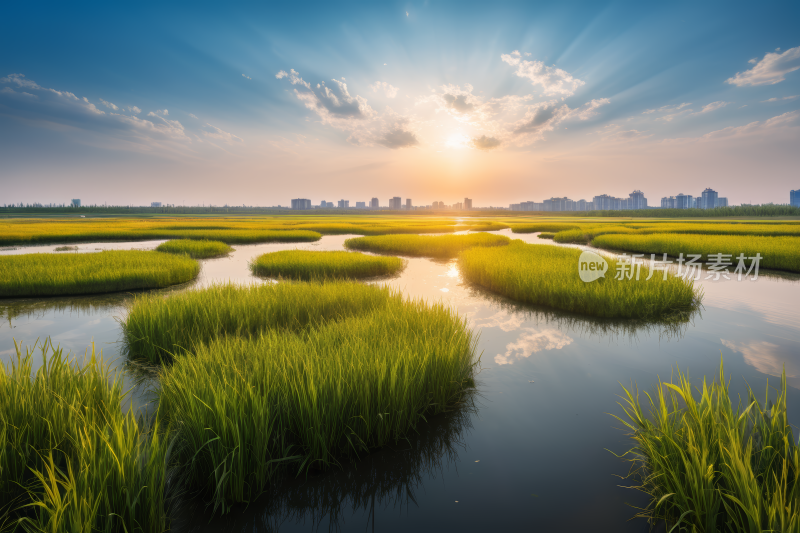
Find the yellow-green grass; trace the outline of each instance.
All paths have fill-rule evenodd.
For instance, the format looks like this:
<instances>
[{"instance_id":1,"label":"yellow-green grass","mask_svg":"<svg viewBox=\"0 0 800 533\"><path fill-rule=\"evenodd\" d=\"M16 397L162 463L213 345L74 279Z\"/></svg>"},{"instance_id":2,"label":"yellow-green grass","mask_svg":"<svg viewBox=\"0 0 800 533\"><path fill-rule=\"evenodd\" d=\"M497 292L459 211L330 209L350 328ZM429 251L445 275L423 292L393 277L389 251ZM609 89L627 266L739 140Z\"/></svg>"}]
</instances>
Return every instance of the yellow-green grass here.
<instances>
[{"instance_id":1,"label":"yellow-green grass","mask_svg":"<svg viewBox=\"0 0 800 533\"><path fill-rule=\"evenodd\" d=\"M16 357L10 364L0 363L0 525L4 530L61 532L122 531L145 533L162 533L168 527L166 484L169 443L159 431L157 424L147 428L141 427L133 411L123 411L124 394L121 376L110 371L108 364L92 352L82 359L72 358L47 343L41 347L42 363L34 373L34 348L16 347Z\"/></svg>"},{"instance_id":2,"label":"yellow-green grass","mask_svg":"<svg viewBox=\"0 0 800 533\"><path fill-rule=\"evenodd\" d=\"M396 257L379 256L369 255L357 252L288 250L264 254L254 259L249 265L254 274L274 278L279 277L306 280L332 279L337 278L353 279L392 275L403 269L405 261Z\"/></svg>"},{"instance_id":3,"label":"yellow-green grass","mask_svg":"<svg viewBox=\"0 0 800 533\"><path fill-rule=\"evenodd\" d=\"M190 340L195 342L160 373L159 410L178 429L179 459L188 486L210 496L216 509L226 510L232 503L253 501L283 463L304 471L336 464L344 455L356 455L403 438L428 416L453 406L473 383L475 337L461 318L444 305L428 305L420 300L407 300L392 289L353 282L295 283L255 287L219 286L163 299L141 298L133 306L125 323L126 333L145 329L163 351Z\"/></svg>"},{"instance_id":4,"label":"yellow-green grass","mask_svg":"<svg viewBox=\"0 0 800 533\"><path fill-rule=\"evenodd\" d=\"M202 259L222 256L229 253L234 249L225 243L220 241L181 239L164 242L156 248L156 251L175 254L184 254L196 259Z\"/></svg>"},{"instance_id":5,"label":"yellow-green grass","mask_svg":"<svg viewBox=\"0 0 800 533\"><path fill-rule=\"evenodd\" d=\"M462 275L469 281L517 301L546 306L575 313L600 317L651 320L683 320L699 306L702 295L694 286L692 281L669 275L663 280L664 272L654 272L650 280L646 280L649 274L648 268L642 267L638 279L615 279L618 262L608 259L609 268L604 277L591 282L582 282L579 276L579 258L582 251L570 248L544 245L530 245L515 240L510 246L494 248L475 248L462 252L459 257L459 264Z\"/></svg>"},{"instance_id":6,"label":"yellow-green grass","mask_svg":"<svg viewBox=\"0 0 800 533\"><path fill-rule=\"evenodd\" d=\"M511 224L511 229L513 233L525 233L548 232L558 232L567 230L576 229L580 226L576 224L547 222L546 222L536 222L538 223Z\"/></svg>"},{"instance_id":7,"label":"yellow-green grass","mask_svg":"<svg viewBox=\"0 0 800 533\"><path fill-rule=\"evenodd\" d=\"M543 232L539 233L538 238L542 239L546 239L553 240L556 234L555 233L547 232Z\"/></svg>"},{"instance_id":8,"label":"yellow-green grass","mask_svg":"<svg viewBox=\"0 0 800 533\"><path fill-rule=\"evenodd\" d=\"M440 258L451 258L457 256L459 252L472 247L493 247L507 245L510 241L509 237L484 233L476 233L464 235L426 236L414 235L390 235L352 238L345 241L346 248L381 253Z\"/></svg>"},{"instance_id":9,"label":"yellow-green grass","mask_svg":"<svg viewBox=\"0 0 800 533\"><path fill-rule=\"evenodd\" d=\"M180 256L152 251L135 251L104 251L96 253L68 254L31 254L0 256L0 297L22 297L91 294L143 289L161 288L190 281L196 277L200 267L196 261L186 256Z\"/></svg>"},{"instance_id":10,"label":"yellow-green grass","mask_svg":"<svg viewBox=\"0 0 800 533\"><path fill-rule=\"evenodd\" d=\"M682 252L685 258L689 254L701 254L703 261L708 261L710 254L731 254L732 270L738 265L736 257L742 254L746 257L755 257L758 252L762 256L758 267L796 272L800 272L800 237L776 237L741 235L728 236L716 235L668 234L634 235L626 235L606 234L593 238L592 245L601 248L651 254L667 254L673 257L679 257ZM744 262L749 265L750 260Z\"/></svg>"},{"instance_id":11,"label":"yellow-green grass","mask_svg":"<svg viewBox=\"0 0 800 533\"><path fill-rule=\"evenodd\" d=\"M728 532L800 532L800 454L787 417L787 391L785 370L773 404L768 386L763 403L757 400L751 388L745 403L732 404L722 363L718 379L709 385L704 378L701 388L694 387L687 376L679 371L676 384L659 382L654 393L640 394L638 388L623 389L623 417L615 417L629 429L635 446L623 455L633 463L631 477L640 483L635 488L651 495L651 503L638 514L657 523L666 523L665 531Z\"/></svg>"},{"instance_id":12,"label":"yellow-green grass","mask_svg":"<svg viewBox=\"0 0 800 533\"><path fill-rule=\"evenodd\" d=\"M71 251L75 251L79 250L77 246L60 246L53 249L56 252Z\"/></svg>"}]
</instances>

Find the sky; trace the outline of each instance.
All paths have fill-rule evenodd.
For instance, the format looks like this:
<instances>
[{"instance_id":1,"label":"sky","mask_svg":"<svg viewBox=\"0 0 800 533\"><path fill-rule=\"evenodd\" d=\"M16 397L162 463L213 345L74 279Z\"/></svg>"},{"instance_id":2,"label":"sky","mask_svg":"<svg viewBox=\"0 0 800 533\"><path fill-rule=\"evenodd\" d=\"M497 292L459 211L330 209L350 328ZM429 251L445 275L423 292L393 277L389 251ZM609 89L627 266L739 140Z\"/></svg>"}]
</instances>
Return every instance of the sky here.
<instances>
[{"instance_id":1,"label":"sky","mask_svg":"<svg viewBox=\"0 0 800 533\"><path fill-rule=\"evenodd\" d=\"M636 188L644 192L650 205L660 205L660 197L682 193L696 196L709 186L731 203L788 203L790 189L800 189L800 3L796 2L412 2L18 3L4 5L0 31L0 203L64 203L78 197L85 204L286 205L293 199L366 201L401 196L420 206L472 198L475 206L494 206L566 196L578 201L602 194L625 197Z\"/></svg>"}]
</instances>

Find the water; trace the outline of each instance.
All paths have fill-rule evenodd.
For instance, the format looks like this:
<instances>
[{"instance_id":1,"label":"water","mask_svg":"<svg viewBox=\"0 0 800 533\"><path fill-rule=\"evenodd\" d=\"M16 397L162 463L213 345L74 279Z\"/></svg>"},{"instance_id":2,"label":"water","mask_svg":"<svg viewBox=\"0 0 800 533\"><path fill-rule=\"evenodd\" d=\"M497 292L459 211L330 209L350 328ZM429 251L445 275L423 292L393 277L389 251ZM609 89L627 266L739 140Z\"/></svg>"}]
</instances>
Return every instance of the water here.
<instances>
[{"instance_id":1,"label":"water","mask_svg":"<svg viewBox=\"0 0 800 533\"><path fill-rule=\"evenodd\" d=\"M433 420L419 435L332 472L289 480L275 487L256 502L223 518L213 518L196 505L183 508L172 527L176 531L438 531L442 530L481 531L517 530L647 532L647 522L630 519L647 498L624 487L627 464L613 456L629 449L631 443L610 414L622 414L617 404L621 382L650 389L659 375L667 380L674 368L688 369L694 378L716 375L722 356L736 395L745 391L745 381L761 392L769 381L776 385L784 364L789 378L789 415L797 423L800 412L800 276L763 272L757 281L700 281L705 292L704 309L692 322L677 328L634 326L624 322L589 319L515 303L462 282L455 262L410 258L403 274L386 282L410 295L453 305L480 333L481 370L473 406ZM92 297L3 301L0 305L0 356L7 360L14 353L12 338L30 343L47 336L66 349L82 354L93 340L107 358L120 357L120 325L130 294ZM248 274L247 261L262 253L284 249L339 250L348 236L327 236L317 243L241 245L228 257L204 261L200 277L188 287L230 280L243 283L264 283ZM512 235L532 243L553 244L531 235ZM153 248L158 242L117 244L133 248ZM79 245L82 250L109 247L108 243Z\"/></svg>"}]
</instances>

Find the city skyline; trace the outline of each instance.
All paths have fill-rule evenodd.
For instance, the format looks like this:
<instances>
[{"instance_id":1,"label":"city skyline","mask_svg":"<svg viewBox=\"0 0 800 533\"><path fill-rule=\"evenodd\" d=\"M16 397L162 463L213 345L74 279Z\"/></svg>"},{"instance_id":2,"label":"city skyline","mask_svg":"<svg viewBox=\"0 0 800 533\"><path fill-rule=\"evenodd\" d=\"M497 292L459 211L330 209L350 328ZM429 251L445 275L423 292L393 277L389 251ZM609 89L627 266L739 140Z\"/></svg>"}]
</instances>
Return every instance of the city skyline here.
<instances>
[{"instance_id":1,"label":"city skyline","mask_svg":"<svg viewBox=\"0 0 800 533\"><path fill-rule=\"evenodd\" d=\"M403 3L339 6L316 4L307 10L289 5L239 9L199 3L189 16L180 7L141 4L133 18L123 5L48 6L43 12L23 3L9 6L0 44L8 52L0 60L0 154L3 182L0 203L62 203L77 195L87 204L150 204L156 195L163 204L281 204L308 192L330 200L368 189L383 199L402 189L411 198L458 198L466 192L481 205L508 205L524 198L579 197L587 190L646 190L652 199L694 190L697 183L726 192L730 203L784 203L800 165L800 39L796 32L799 4L779 1L760 11L680 2L664 6L625 2L586 2L578 8L557 4ZM29 35L38 35L37 46L21 46Z\"/></svg>"}]
</instances>

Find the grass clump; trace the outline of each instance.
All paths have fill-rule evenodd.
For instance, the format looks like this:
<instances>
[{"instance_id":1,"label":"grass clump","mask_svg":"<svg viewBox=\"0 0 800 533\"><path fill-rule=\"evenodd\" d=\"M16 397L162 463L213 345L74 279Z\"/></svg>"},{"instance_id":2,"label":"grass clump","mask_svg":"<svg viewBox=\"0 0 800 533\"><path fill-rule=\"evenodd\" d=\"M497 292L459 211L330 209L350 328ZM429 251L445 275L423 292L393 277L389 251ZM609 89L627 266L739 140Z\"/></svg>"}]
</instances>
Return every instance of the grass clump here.
<instances>
[{"instance_id":1,"label":"grass clump","mask_svg":"<svg viewBox=\"0 0 800 533\"><path fill-rule=\"evenodd\" d=\"M495 248L476 248L462 252L459 258L460 271L467 280L517 301L542 305L570 312L606 318L628 318L648 320L684 319L698 307L702 296L692 281L669 275L663 280L663 272L656 272L648 281L649 270L642 265L639 279L614 279L617 271L617 262L607 258L609 267L605 277L586 283L579 278L579 258L582 250L548 245L530 245L515 240L510 246Z\"/></svg>"},{"instance_id":2,"label":"grass clump","mask_svg":"<svg viewBox=\"0 0 800 533\"><path fill-rule=\"evenodd\" d=\"M636 488L650 495L652 502L638 515L656 522L666 522L669 531L727 532L787 532L800 530L800 454L787 418L787 398L786 375L784 370L774 404L769 399L769 386L762 404L749 387L747 403L735 406L731 401L722 362L717 380L709 386L704 378L701 389L692 388L688 375L679 372L677 384L659 382L654 393L642 401L638 389L625 390L622 406L626 418L617 417L631 432L635 447L625 454L633 464L632 477L642 482Z\"/></svg>"},{"instance_id":3,"label":"grass clump","mask_svg":"<svg viewBox=\"0 0 800 533\"><path fill-rule=\"evenodd\" d=\"M669 234L628 235L606 234L593 238L592 245L602 248L644 253L667 254L676 258L681 254L701 254L703 262L708 260L710 254L730 254L729 262L733 263L731 270L739 264L735 257L743 253L745 257L755 257L758 252L761 256L760 267L796 272L800 272L800 237L733 235L729 236L717 235Z\"/></svg>"},{"instance_id":4,"label":"grass clump","mask_svg":"<svg viewBox=\"0 0 800 533\"><path fill-rule=\"evenodd\" d=\"M459 252L474 247L490 247L503 246L511 242L509 238L504 236L485 233L475 233L466 235L425 236L415 235L388 235L353 238L345 240L345 247L352 249L392 254L393 253L410 256L418 256L440 258L451 258L457 256Z\"/></svg>"},{"instance_id":5,"label":"grass clump","mask_svg":"<svg viewBox=\"0 0 800 533\"><path fill-rule=\"evenodd\" d=\"M189 281L195 278L199 272L199 263L188 257L149 251L103 251L98 253L91 253L60 255L50 254L29 254L10 256L0 256L0 297L20 297L89 294L103 293L128 290L160 288Z\"/></svg>"},{"instance_id":6,"label":"grass clump","mask_svg":"<svg viewBox=\"0 0 800 533\"><path fill-rule=\"evenodd\" d=\"M542 239L546 239L553 240L555 236L555 233L549 232L543 232L539 233L538 238Z\"/></svg>"},{"instance_id":7,"label":"grass clump","mask_svg":"<svg viewBox=\"0 0 800 533\"><path fill-rule=\"evenodd\" d=\"M94 349L81 360L70 358L46 342L41 348L42 364L34 373L33 358L37 347L25 349L16 344L16 357L9 365L0 362L0 526L35 531L69 532L76 531L118 531L158 533L167 530L166 483L169 442L160 436L157 425L147 430L142 430L133 411L123 412L122 405L124 396L121 377L111 372L106 361L95 357Z\"/></svg>"},{"instance_id":8,"label":"grass clump","mask_svg":"<svg viewBox=\"0 0 800 533\"><path fill-rule=\"evenodd\" d=\"M54 248L55 253L56 252L73 251L77 251L79 247L75 246L61 246Z\"/></svg>"},{"instance_id":9,"label":"grass clump","mask_svg":"<svg viewBox=\"0 0 800 533\"><path fill-rule=\"evenodd\" d=\"M579 225L564 223L542 222L536 222L538 223L515 224L510 225L513 233L559 232L567 230L578 229Z\"/></svg>"},{"instance_id":10,"label":"grass clump","mask_svg":"<svg viewBox=\"0 0 800 533\"><path fill-rule=\"evenodd\" d=\"M229 253L234 249L225 243L220 241L181 239L164 242L156 248L156 251L175 254L184 254L195 259L202 259L222 256Z\"/></svg>"},{"instance_id":11,"label":"grass clump","mask_svg":"<svg viewBox=\"0 0 800 533\"><path fill-rule=\"evenodd\" d=\"M181 342L196 340L161 373L160 410L179 430L180 460L188 485L210 496L216 509L226 510L232 503L253 501L282 464L291 463L302 471L334 465L344 455L356 455L402 438L428 415L438 413L458 402L466 389L472 387L475 339L464 321L446 307L404 298L392 289L351 282L297 283L253 287L219 286L189 294L177 294L165 299L138 298L124 326L129 334L146 321L153 330L148 342L164 351ZM160 320L169 315L173 322Z\"/></svg>"},{"instance_id":12,"label":"grass clump","mask_svg":"<svg viewBox=\"0 0 800 533\"><path fill-rule=\"evenodd\" d=\"M403 260L395 257L374 256L355 252L333 251L321 252L297 250L290 250L264 254L258 257L249 264L253 273L260 276L279 277L307 280L316 279L341 278L353 279L389 275L399 272L404 266Z\"/></svg>"}]
</instances>

